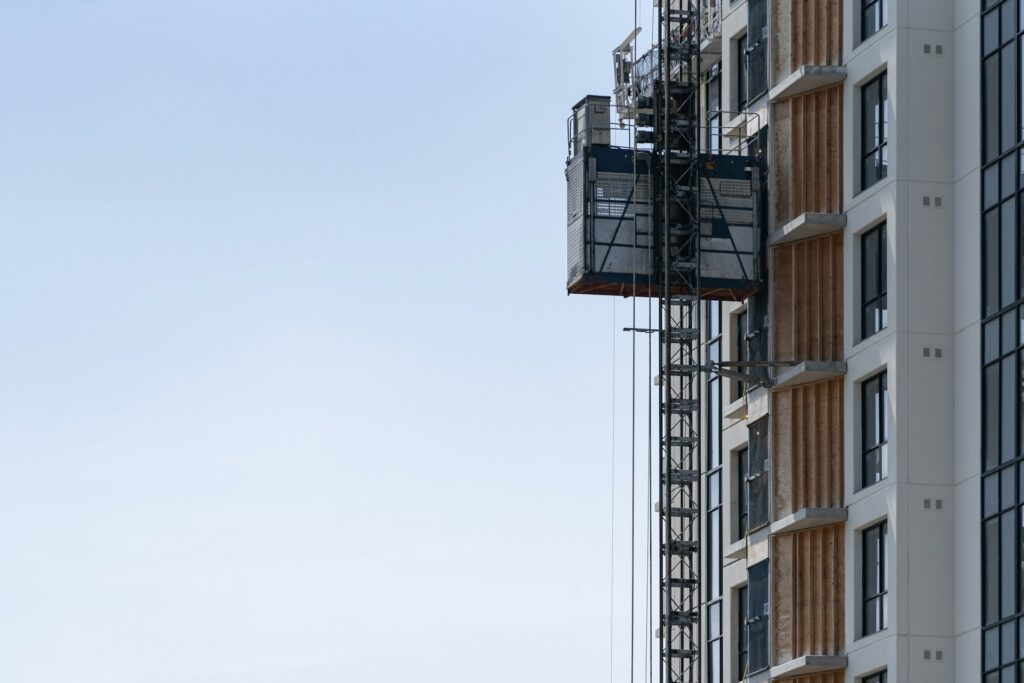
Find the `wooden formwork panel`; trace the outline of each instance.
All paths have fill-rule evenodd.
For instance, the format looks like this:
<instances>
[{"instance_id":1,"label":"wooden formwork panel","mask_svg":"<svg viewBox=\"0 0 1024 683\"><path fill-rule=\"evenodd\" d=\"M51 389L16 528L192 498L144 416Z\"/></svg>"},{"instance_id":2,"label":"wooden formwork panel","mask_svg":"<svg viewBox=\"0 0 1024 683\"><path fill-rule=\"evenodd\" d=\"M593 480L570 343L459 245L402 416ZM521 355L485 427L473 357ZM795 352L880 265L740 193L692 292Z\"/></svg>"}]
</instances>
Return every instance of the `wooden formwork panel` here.
<instances>
[{"instance_id":1,"label":"wooden formwork panel","mask_svg":"<svg viewBox=\"0 0 1024 683\"><path fill-rule=\"evenodd\" d=\"M769 180L772 186L774 226L778 228L804 213L836 213L842 211L843 169L843 89L841 83L772 104L772 146L774 157Z\"/></svg>"},{"instance_id":2,"label":"wooden formwork panel","mask_svg":"<svg viewBox=\"0 0 1024 683\"><path fill-rule=\"evenodd\" d=\"M837 379L773 392L772 398L772 462L774 520L805 508L843 508L843 379Z\"/></svg>"},{"instance_id":3,"label":"wooden formwork panel","mask_svg":"<svg viewBox=\"0 0 1024 683\"><path fill-rule=\"evenodd\" d=\"M770 2L772 9L771 22L773 29L772 55L773 83L777 83L804 64L825 65L840 65L842 61L842 0L790 0L786 2Z\"/></svg>"},{"instance_id":4,"label":"wooden formwork panel","mask_svg":"<svg viewBox=\"0 0 1024 683\"><path fill-rule=\"evenodd\" d=\"M841 361L844 355L843 340L843 234L839 232L818 237L773 247L770 274L773 298L772 305L772 336L774 360L781 362L810 360Z\"/></svg>"},{"instance_id":5,"label":"wooden formwork panel","mask_svg":"<svg viewBox=\"0 0 1024 683\"><path fill-rule=\"evenodd\" d=\"M844 647L844 524L773 537L772 576L773 588L771 613L773 632L773 664L778 665L804 655L842 655Z\"/></svg>"}]
</instances>

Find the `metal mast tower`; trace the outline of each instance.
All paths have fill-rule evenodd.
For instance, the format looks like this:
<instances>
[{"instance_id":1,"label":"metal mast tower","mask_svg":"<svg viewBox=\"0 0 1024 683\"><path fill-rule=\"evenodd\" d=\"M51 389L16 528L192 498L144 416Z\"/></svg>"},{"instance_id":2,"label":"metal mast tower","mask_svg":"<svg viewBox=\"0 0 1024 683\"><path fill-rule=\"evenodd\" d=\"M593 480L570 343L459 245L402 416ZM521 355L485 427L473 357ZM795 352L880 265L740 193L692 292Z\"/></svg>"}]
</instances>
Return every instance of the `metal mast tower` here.
<instances>
[{"instance_id":1,"label":"metal mast tower","mask_svg":"<svg viewBox=\"0 0 1024 683\"><path fill-rule=\"evenodd\" d=\"M660 66L654 90L655 225L659 235L660 363L661 398L660 473L661 625L661 683L697 683L701 680L700 645L701 586L700 423L701 350L700 345L701 276L700 151L699 101L700 85L700 0L660 0L658 7L658 39Z\"/></svg>"}]
</instances>

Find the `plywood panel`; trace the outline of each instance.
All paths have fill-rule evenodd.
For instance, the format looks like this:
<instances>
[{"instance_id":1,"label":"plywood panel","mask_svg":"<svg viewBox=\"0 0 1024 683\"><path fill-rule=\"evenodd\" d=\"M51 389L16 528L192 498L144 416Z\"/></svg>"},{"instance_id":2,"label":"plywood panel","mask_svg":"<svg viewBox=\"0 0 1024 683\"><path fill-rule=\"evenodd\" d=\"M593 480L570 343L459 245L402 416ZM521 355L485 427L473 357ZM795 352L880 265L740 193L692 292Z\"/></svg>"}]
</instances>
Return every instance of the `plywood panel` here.
<instances>
[{"instance_id":1,"label":"plywood panel","mask_svg":"<svg viewBox=\"0 0 1024 683\"><path fill-rule=\"evenodd\" d=\"M843 381L839 379L774 392L772 396L772 427L773 519L776 520L804 508L843 507Z\"/></svg>"},{"instance_id":2,"label":"plywood panel","mask_svg":"<svg viewBox=\"0 0 1024 683\"><path fill-rule=\"evenodd\" d=\"M791 0L787 2L770 2L772 9L771 22L774 37L772 67L773 83L777 83L803 64L840 65L842 57L842 0Z\"/></svg>"},{"instance_id":3,"label":"plywood panel","mask_svg":"<svg viewBox=\"0 0 1024 683\"><path fill-rule=\"evenodd\" d=\"M774 247L770 273L773 296L772 311L772 338L774 359L778 362L812 360L843 360L843 239L842 232Z\"/></svg>"},{"instance_id":4,"label":"plywood panel","mask_svg":"<svg viewBox=\"0 0 1024 683\"><path fill-rule=\"evenodd\" d=\"M842 112L843 100L842 85L836 85L772 104L773 125L772 129L774 157L771 176L774 226L777 228L804 213L833 213L842 211Z\"/></svg>"},{"instance_id":5,"label":"plywood panel","mask_svg":"<svg viewBox=\"0 0 1024 683\"><path fill-rule=\"evenodd\" d=\"M841 655L844 647L844 524L774 537L772 558L773 586L772 622L774 636L773 663L777 665L805 655Z\"/></svg>"}]
</instances>

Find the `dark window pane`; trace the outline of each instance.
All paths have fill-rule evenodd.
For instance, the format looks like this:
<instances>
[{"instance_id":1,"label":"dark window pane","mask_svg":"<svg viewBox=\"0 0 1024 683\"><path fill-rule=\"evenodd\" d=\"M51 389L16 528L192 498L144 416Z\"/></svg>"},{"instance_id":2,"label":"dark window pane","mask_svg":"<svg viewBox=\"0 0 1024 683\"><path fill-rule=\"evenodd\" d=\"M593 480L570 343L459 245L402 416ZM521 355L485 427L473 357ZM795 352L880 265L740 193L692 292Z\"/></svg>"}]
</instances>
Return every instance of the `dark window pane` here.
<instances>
[{"instance_id":1,"label":"dark window pane","mask_svg":"<svg viewBox=\"0 0 1024 683\"><path fill-rule=\"evenodd\" d=\"M1001 42L1006 42L1013 39L1017 34L1017 3L1013 0L1009 2L1004 2L999 10L999 23L1003 26L999 33Z\"/></svg>"},{"instance_id":2,"label":"dark window pane","mask_svg":"<svg viewBox=\"0 0 1024 683\"><path fill-rule=\"evenodd\" d=\"M983 397L984 403L983 412L985 424L983 433L984 447L984 469L990 470L999 464L999 418L1000 414L999 401L1000 394L999 387L999 364L995 363L985 369L983 379Z\"/></svg>"},{"instance_id":3,"label":"dark window pane","mask_svg":"<svg viewBox=\"0 0 1024 683\"><path fill-rule=\"evenodd\" d=\"M1000 241L1001 261L1000 279L1001 283L1001 298L1002 306L1010 305L1016 298L1017 289L1016 276L1016 256L1017 252L1016 243L1016 207L1012 200L1002 204L1000 213L1001 217L1000 221L1001 243Z\"/></svg>"},{"instance_id":4,"label":"dark window pane","mask_svg":"<svg viewBox=\"0 0 1024 683\"><path fill-rule=\"evenodd\" d=\"M984 171L984 201L986 210L992 207L999 203L999 166L994 164Z\"/></svg>"},{"instance_id":5,"label":"dark window pane","mask_svg":"<svg viewBox=\"0 0 1024 683\"><path fill-rule=\"evenodd\" d=\"M768 563L764 562L750 568L748 572L749 615L748 628L749 649L748 660L749 671L754 672L767 668L769 664L768 649L769 623L769 593L768 584L769 578Z\"/></svg>"},{"instance_id":6,"label":"dark window pane","mask_svg":"<svg viewBox=\"0 0 1024 683\"><path fill-rule=\"evenodd\" d=\"M985 314L990 315L999 310L999 211L991 211L984 217L984 236L985 256L984 265L985 291L984 297L985 303Z\"/></svg>"},{"instance_id":7,"label":"dark window pane","mask_svg":"<svg viewBox=\"0 0 1024 683\"><path fill-rule=\"evenodd\" d=\"M986 363L997 359L1000 354L1000 347L999 320L997 319L986 324L984 328L984 359Z\"/></svg>"},{"instance_id":8,"label":"dark window pane","mask_svg":"<svg viewBox=\"0 0 1024 683\"><path fill-rule=\"evenodd\" d=\"M1001 361L1001 392L1000 403L1001 425L1000 434L1001 438L1000 461L1005 463L1016 457L1016 418L1017 412L1016 399L1018 392L1018 385L1015 356L1011 356Z\"/></svg>"},{"instance_id":9,"label":"dark window pane","mask_svg":"<svg viewBox=\"0 0 1024 683\"><path fill-rule=\"evenodd\" d=\"M1006 313L1001 318L1002 329L1001 332L1001 353L1006 354L1015 350L1017 346L1017 337L1018 315L1017 310L1013 309Z\"/></svg>"},{"instance_id":10,"label":"dark window pane","mask_svg":"<svg viewBox=\"0 0 1024 683\"><path fill-rule=\"evenodd\" d=\"M747 34L748 48L748 84L748 101L752 100L766 92L768 83L767 76L768 22L767 0L748 0L748 30Z\"/></svg>"},{"instance_id":11,"label":"dark window pane","mask_svg":"<svg viewBox=\"0 0 1024 683\"><path fill-rule=\"evenodd\" d=\"M995 514L1000 510L999 501L999 475L989 475L984 479L983 490L983 516L987 518Z\"/></svg>"},{"instance_id":12,"label":"dark window pane","mask_svg":"<svg viewBox=\"0 0 1024 683\"><path fill-rule=\"evenodd\" d=\"M1015 507L1016 503L1016 473L1015 468L1010 467L1002 470L999 475L1000 487L1000 510L1006 510Z\"/></svg>"},{"instance_id":13,"label":"dark window pane","mask_svg":"<svg viewBox=\"0 0 1024 683\"><path fill-rule=\"evenodd\" d=\"M1004 199L1010 197L1016 193L1016 163L1017 155L1011 155L1004 158L1000 163L1001 187L1001 197Z\"/></svg>"},{"instance_id":14,"label":"dark window pane","mask_svg":"<svg viewBox=\"0 0 1024 683\"><path fill-rule=\"evenodd\" d=\"M1009 149L1015 144L1017 127L1016 116L1017 97L1016 68L1018 59L1016 45L1012 44L1003 48L1001 55L1001 130L1002 150L1005 151Z\"/></svg>"},{"instance_id":15,"label":"dark window pane","mask_svg":"<svg viewBox=\"0 0 1024 683\"><path fill-rule=\"evenodd\" d=\"M1000 612L1003 619L1016 613L1016 574L1017 516L1015 511L1005 512L1001 517L1000 562L1000 577L1001 591Z\"/></svg>"},{"instance_id":16,"label":"dark window pane","mask_svg":"<svg viewBox=\"0 0 1024 683\"><path fill-rule=\"evenodd\" d=\"M985 60L983 70L983 111L985 136L984 159L991 160L998 156L999 150L999 66L998 55L993 55Z\"/></svg>"},{"instance_id":17,"label":"dark window pane","mask_svg":"<svg viewBox=\"0 0 1024 683\"><path fill-rule=\"evenodd\" d=\"M985 523L984 527L983 550L983 569L984 573L983 588L984 618L986 624L996 622L999 618L999 518L995 518Z\"/></svg>"},{"instance_id":18,"label":"dark window pane","mask_svg":"<svg viewBox=\"0 0 1024 683\"><path fill-rule=\"evenodd\" d=\"M755 529L769 522L768 487L769 472L768 441L768 419L765 418L749 426L748 446L750 474L748 480L748 498L749 510L748 525L750 529Z\"/></svg>"},{"instance_id":19,"label":"dark window pane","mask_svg":"<svg viewBox=\"0 0 1024 683\"><path fill-rule=\"evenodd\" d=\"M748 475L748 453L746 447L737 452L737 540L741 539L746 536L747 528L747 517L748 509L746 491L746 479Z\"/></svg>"},{"instance_id":20,"label":"dark window pane","mask_svg":"<svg viewBox=\"0 0 1024 683\"><path fill-rule=\"evenodd\" d=\"M992 12L984 17L983 22L983 49L986 54L998 47L999 41L999 19L998 12Z\"/></svg>"},{"instance_id":21,"label":"dark window pane","mask_svg":"<svg viewBox=\"0 0 1024 683\"><path fill-rule=\"evenodd\" d=\"M1001 631L1002 652L1001 663L1005 665L1015 662L1017 649L1016 634L1016 622L1011 622L1002 626Z\"/></svg>"},{"instance_id":22,"label":"dark window pane","mask_svg":"<svg viewBox=\"0 0 1024 683\"><path fill-rule=\"evenodd\" d=\"M1001 18L1001 42L1007 42L1015 37L1017 30L1017 22L1015 14L1016 2L1013 0L1004 3L1000 10Z\"/></svg>"}]
</instances>

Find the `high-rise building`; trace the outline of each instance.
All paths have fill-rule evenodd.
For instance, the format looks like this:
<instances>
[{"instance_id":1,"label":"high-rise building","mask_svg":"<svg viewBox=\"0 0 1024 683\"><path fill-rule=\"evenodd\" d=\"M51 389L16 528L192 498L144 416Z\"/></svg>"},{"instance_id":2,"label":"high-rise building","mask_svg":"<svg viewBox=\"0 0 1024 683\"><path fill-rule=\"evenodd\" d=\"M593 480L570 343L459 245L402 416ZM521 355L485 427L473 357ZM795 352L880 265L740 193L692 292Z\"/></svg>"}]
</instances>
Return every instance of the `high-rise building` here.
<instances>
[{"instance_id":1,"label":"high-rise building","mask_svg":"<svg viewBox=\"0 0 1024 683\"><path fill-rule=\"evenodd\" d=\"M741 151L761 162L759 219L764 247L758 292L744 301L703 301L702 358L740 372L704 372L702 386L700 678L711 683L780 680L814 683L1024 683L1024 225L1024 0L701 0L701 146L707 152Z\"/></svg>"}]
</instances>

